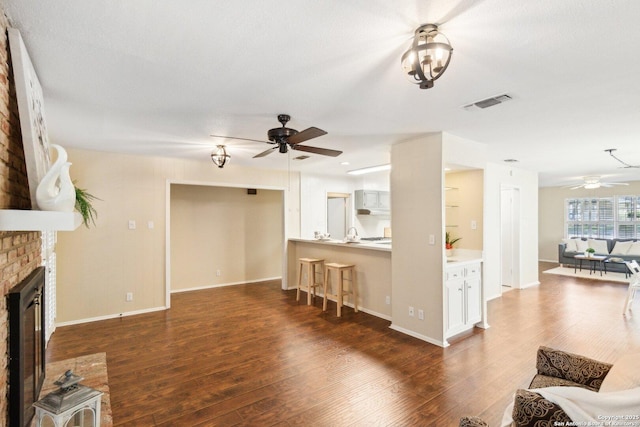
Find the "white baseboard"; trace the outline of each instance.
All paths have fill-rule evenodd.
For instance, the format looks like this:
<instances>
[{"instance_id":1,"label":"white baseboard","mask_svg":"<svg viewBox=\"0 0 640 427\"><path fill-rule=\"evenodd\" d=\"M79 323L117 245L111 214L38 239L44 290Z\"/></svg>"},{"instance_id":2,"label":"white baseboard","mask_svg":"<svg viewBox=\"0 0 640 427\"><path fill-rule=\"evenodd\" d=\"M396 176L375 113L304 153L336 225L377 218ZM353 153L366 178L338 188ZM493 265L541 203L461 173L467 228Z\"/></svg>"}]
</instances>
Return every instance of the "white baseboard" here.
<instances>
[{"instance_id":1,"label":"white baseboard","mask_svg":"<svg viewBox=\"0 0 640 427\"><path fill-rule=\"evenodd\" d=\"M86 323L123 317L154 312L158 311L162 311L168 308L163 306L161 307L156 307L147 309L139 310L116 314L112 314L101 316L96 317L88 318L65 322L56 323L56 327L68 326L73 325Z\"/></svg>"},{"instance_id":2,"label":"white baseboard","mask_svg":"<svg viewBox=\"0 0 640 427\"><path fill-rule=\"evenodd\" d=\"M390 328L392 329L405 334L421 340L430 343L444 348L449 346L449 342L443 342L423 335L407 329L398 326L391 323Z\"/></svg>"},{"instance_id":3,"label":"white baseboard","mask_svg":"<svg viewBox=\"0 0 640 427\"><path fill-rule=\"evenodd\" d=\"M549 260L545 259L539 259L539 262L543 262L558 263L558 259Z\"/></svg>"},{"instance_id":4,"label":"white baseboard","mask_svg":"<svg viewBox=\"0 0 640 427\"><path fill-rule=\"evenodd\" d=\"M193 291L209 289L221 287L231 286L245 284L256 283L260 283L275 280L280 280L283 278L279 275L278 277L264 278L246 281L232 282L220 284L205 285L203 286L180 289L171 290L170 292L171 294L176 293L188 292Z\"/></svg>"},{"instance_id":5,"label":"white baseboard","mask_svg":"<svg viewBox=\"0 0 640 427\"><path fill-rule=\"evenodd\" d=\"M528 284L526 284L521 286L520 289L524 289L539 285L540 285L540 282L538 281L534 281L536 282L532 282Z\"/></svg>"}]
</instances>

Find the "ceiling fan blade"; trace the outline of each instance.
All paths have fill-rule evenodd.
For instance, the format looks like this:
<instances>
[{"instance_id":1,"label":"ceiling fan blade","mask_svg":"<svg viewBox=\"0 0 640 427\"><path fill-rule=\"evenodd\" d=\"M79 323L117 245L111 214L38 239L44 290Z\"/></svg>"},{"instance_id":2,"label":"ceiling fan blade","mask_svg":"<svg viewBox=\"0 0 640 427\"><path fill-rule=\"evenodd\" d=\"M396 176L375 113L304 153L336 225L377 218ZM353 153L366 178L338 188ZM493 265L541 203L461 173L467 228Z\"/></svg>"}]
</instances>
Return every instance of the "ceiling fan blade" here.
<instances>
[{"instance_id":1,"label":"ceiling fan blade","mask_svg":"<svg viewBox=\"0 0 640 427\"><path fill-rule=\"evenodd\" d=\"M602 184L601 182L601 186L606 187L611 187L621 185L621 186L625 186L629 185L628 183L610 182L606 182L608 183L603 182Z\"/></svg>"},{"instance_id":2,"label":"ceiling fan blade","mask_svg":"<svg viewBox=\"0 0 640 427\"><path fill-rule=\"evenodd\" d=\"M343 153L341 151L323 148L314 147L301 145L292 145L291 148L295 150L313 153L328 156L335 157Z\"/></svg>"},{"instance_id":3,"label":"ceiling fan blade","mask_svg":"<svg viewBox=\"0 0 640 427\"><path fill-rule=\"evenodd\" d=\"M263 157L265 156L273 152L274 152L274 150L278 148L278 145L275 146L264 151L252 157L255 158Z\"/></svg>"},{"instance_id":4,"label":"ceiling fan blade","mask_svg":"<svg viewBox=\"0 0 640 427\"><path fill-rule=\"evenodd\" d=\"M292 145L298 144L298 143L306 141L310 139L325 135L327 132L318 128L314 127L310 127L288 138L287 142Z\"/></svg>"},{"instance_id":5,"label":"ceiling fan blade","mask_svg":"<svg viewBox=\"0 0 640 427\"><path fill-rule=\"evenodd\" d=\"M248 141L256 142L267 143L272 144L272 142L261 140L250 139L246 138L234 137L229 136L213 135L209 135L212 137L228 139L232 139Z\"/></svg>"}]
</instances>

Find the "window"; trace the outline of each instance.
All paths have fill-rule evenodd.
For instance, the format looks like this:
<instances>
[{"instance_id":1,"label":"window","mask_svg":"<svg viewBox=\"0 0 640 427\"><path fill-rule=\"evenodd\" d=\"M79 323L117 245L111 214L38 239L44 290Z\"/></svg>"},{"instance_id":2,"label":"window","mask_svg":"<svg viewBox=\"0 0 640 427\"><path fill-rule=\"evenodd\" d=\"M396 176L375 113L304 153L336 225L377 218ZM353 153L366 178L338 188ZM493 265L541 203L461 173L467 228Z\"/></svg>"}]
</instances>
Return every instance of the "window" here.
<instances>
[{"instance_id":1,"label":"window","mask_svg":"<svg viewBox=\"0 0 640 427\"><path fill-rule=\"evenodd\" d=\"M565 210L565 231L566 237L618 238L640 238L640 196L617 196L602 198L582 198L566 199Z\"/></svg>"}]
</instances>

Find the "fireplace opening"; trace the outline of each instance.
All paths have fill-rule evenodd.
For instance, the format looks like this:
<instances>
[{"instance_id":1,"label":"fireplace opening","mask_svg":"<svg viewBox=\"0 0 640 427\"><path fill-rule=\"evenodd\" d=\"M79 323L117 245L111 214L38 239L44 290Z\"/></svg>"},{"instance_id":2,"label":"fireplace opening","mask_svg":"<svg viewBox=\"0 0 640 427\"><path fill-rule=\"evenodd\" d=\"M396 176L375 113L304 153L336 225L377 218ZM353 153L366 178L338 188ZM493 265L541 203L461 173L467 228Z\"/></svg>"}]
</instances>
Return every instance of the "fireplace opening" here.
<instances>
[{"instance_id":1,"label":"fireplace opening","mask_svg":"<svg viewBox=\"0 0 640 427\"><path fill-rule=\"evenodd\" d=\"M9 426L14 427L23 427L30 424L35 412L32 405L38 398L44 380L45 372L44 292L45 286L45 267L39 267L19 284L10 290L7 296L7 306L9 319L9 389L8 393L9 413Z\"/></svg>"}]
</instances>

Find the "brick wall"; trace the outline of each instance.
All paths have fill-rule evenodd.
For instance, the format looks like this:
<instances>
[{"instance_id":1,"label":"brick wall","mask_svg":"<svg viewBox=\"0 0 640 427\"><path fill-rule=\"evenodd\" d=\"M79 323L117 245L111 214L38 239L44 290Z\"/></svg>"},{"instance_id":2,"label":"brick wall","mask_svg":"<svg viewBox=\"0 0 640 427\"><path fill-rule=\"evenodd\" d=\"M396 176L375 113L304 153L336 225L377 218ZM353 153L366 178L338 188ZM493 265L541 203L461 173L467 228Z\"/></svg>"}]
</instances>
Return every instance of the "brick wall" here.
<instances>
[{"instance_id":1,"label":"brick wall","mask_svg":"<svg viewBox=\"0 0 640 427\"><path fill-rule=\"evenodd\" d=\"M0 8L0 209L30 209L31 205L18 114L17 103L10 60L7 36L7 19L4 10ZM0 310L0 427L8 426L7 413L8 415L7 400L8 385L7 358L7 341L8 329L5 293L23 279L41 263L41 237L39 232L0 231Z\"/></svg>"}]
</instances>

